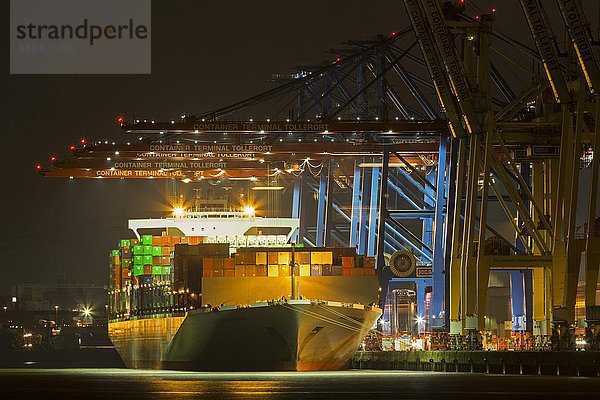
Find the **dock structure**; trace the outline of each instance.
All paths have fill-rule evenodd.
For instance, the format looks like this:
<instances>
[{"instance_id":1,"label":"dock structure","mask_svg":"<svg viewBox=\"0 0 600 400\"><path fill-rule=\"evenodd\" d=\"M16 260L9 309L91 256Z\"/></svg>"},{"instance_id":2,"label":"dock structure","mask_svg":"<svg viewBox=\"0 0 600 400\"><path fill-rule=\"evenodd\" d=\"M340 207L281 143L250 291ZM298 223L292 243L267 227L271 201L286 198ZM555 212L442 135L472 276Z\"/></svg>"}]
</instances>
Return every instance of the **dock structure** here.
<instances>
[{"instance_id":1,"label":"dock structure","mask_svg":"<svg viewBox=\"0 0 600 400\"><path fill-rule=\"evenodd\" d=\"M272 75L273 88L239 102L203 113L182 115L168 122L146 117L117 118L124 135L122 140L79 139L65 158L53 156L49 164L35 166L42 176L78 179L163 179L178 208L187 184L215 199L217 189L238 193L275 205L268 214L300 220L289 240L308 247L354 247L359 255L374 257L380 288L379 305L387 310L379 328L391 335L399 335L398 310L389 301L402 290L414 291L414 309L410 317L417 327L404 329L404 334L441 338L445 350L478 350L509 335L528 342L531 349L574 350L577 345L591 351L600 349L600 306L597 285L600 266L600 213L598 192L600 173L600 99L600 70L589 23L578 0L557 1L563 23L553 27L541 0L520 0L536 48L532 48L502 33L502 27L495 25L496 9L476 13L463 1L403 0L410 24L403 30L369 40L352 40L331 51L331 59L319 65L299 65L293 73ZM497 301L496 297L507 297L510 316L499 315ZM564 33L571 40L559 45L555 38ZM579 284L580 269L585 269L584 285Z\"/></svg>"}]
</instances>

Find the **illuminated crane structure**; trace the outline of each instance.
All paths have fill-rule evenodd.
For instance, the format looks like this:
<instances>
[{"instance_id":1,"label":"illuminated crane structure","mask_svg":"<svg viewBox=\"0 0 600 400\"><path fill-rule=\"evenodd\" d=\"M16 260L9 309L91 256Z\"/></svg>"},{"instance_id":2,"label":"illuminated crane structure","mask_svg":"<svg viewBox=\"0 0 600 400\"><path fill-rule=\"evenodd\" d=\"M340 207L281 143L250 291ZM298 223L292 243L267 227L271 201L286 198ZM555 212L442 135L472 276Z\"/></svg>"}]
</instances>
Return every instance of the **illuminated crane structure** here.
<instances>
[{"instance_id":1,"label":"illuminated crane structure","mask_svg":"<svg viewBox=\"0 0 600 400\"><path fill-rule=\"evenodd\" d=\"M555 348L569 348L574 344L575 301L580 261L585 253L587 334L590 349L600 345L600 309L595 295L600 259L600 224L596 207L600 158L591 156L600 144L600 129L596 88L600 86L600 73L590 29L578 1L557 1L571 40L569 51L561 51L540 0L520 0L537 49L530 48L493 29L495 10L472 17L467 16L465 1L403 0L412 27L370 40L348 41L343 48L331 50L333 60L316 66L298 66L294 73L272 75L275 88L223 108L162 122L149 117L118 120L128 140L85 142L71 147L73 156L60 161L53 157L51 167L36 167L45 177L166 179L192 184L203 181L235 182L242 181L266 190L291 188L290 216L301 219L295 241L311 246L349 246L376 258L384 302L388 284L410 281L416 285L419 312L425 310L425 290L433 292L427 320L431 329L448 331L452 338L451 348L476 349L481 345L479 333L484 330L490 271L509 271L511 282L513 329L552 338ZM500 72L507 61L531 75L531 68L513 60L501 46L532 60L542 68L530 83L519 86ZM591 188L583 230L577 224L577 195L580 184ZM496 211L505 215L510 232L497 230ZM581 168L590 168L590 182L579 182Z\"/></svg>"}]
</instances>

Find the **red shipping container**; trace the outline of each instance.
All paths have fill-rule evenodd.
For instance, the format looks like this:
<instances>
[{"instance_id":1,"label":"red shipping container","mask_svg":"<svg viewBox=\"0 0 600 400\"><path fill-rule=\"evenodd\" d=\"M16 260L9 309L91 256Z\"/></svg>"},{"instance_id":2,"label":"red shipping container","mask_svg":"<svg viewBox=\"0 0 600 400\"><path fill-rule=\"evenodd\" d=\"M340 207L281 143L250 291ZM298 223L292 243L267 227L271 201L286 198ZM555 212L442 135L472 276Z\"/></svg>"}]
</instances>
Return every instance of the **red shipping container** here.
<instances>
[{"instance_id":1,"label":"red shipping container","mask_svg":"<svg viewBox=\"0 0 600 400\"><path fill-rule=\"evenodd\" d=\"M343 256L341 257L342 261L342 266L344 269L353 268L354 268L354 257L349 257Z\"/></svg>"},{"instance_id":2,"label":"red shipping container","mask_svg":"<svg viewBox=\"0 0 600 400\"><path fill-rule=\"evenodd\" d=\"M190 245L194 245L202 243L202 237L198 236L190 236L192 237L188 237L189 243Z\"/></svg>"},{"instance_id":3,"label":"red shipping container","mask_svg":"<svg viewBox=\"0 0 600 400\"><path fill-rule=\"evenodd\" d=\"M223 276L226 277L235 277L235 270L233 269L224 269L223 272Z\"/></svg>"},{"instance_id":4,"label":"red shipping container","mask_svg":"<svg viewBox=\"0 0 600 400\"><path fill-rule=\"evenodd\" d=\"M353 273L353 269L349 268L343 268L342 273L343 276L350 276L354 275L351 273Z\"/></svg>"},{"instance_id":5,"label":"red shipping container","mask_svg":"<svg viewBox=\"0 0 600 400\"><path fill-rule=\"evenodd\" d=\"M212 272L212 276L215 277L223 277L224 275L224 270L220 269L213 269Z\"/></svg>"},{"instance_id":6,"label":"red shipping container","mask_svg":"<svg viewBox=\"0 0 600 400\"><path fill-rule=\"evenodd\" d=\"M224 269L229 269L233 270L235 266L235 260L232 258L228 258L224 259Z\"/></svg>"},{"instance_id":7,"label":"red shipping container","mask_svg":"<svg viewBox=\"0 0 600 400\"><path fill-rule=\"evenodd\" d=\"M352 269L352 276L364 276L364 269L362 268L356 268Z\"/></svg>"},{"instance_id":8,"label":"red shipping container","mask_svg":"<svg viewBox=\"0 0 600 400\"><path fill-rule=\"evenodd\" d=\"M203 277L211 277L213 276L212 271L212 269L203 268Z\"/></svg>"},{"instance_id":9,"label":"red shipping container","mask_svg":"<svg viewBox=\"0 0 600 400\"><path fill-rule=\"evenodd\" d=\"M205 269L208 268L212 268L213 266L213 259L211 258L203 258L203 264L202 264Z\"/></svg>"},{"instance_id":10,"label":"red shipping container","mask_svg":"<svg viewBox=\"0 0 600 400\"><path fill-rule=\"evenodd\" d=\"M364 276L375 276L376 274L376 270L373 268L365 268L364 271Z\"/></svg>"},{"instance_id":11,"label":"red shipping container","mask_svg":"<svg viewBox=\"0 0 600 400\"><path fill-rule=\"evenodd\" d=\"M144 265L144 275L151 275L152 273L152 265Z\"/></svg>"}]
</instances>

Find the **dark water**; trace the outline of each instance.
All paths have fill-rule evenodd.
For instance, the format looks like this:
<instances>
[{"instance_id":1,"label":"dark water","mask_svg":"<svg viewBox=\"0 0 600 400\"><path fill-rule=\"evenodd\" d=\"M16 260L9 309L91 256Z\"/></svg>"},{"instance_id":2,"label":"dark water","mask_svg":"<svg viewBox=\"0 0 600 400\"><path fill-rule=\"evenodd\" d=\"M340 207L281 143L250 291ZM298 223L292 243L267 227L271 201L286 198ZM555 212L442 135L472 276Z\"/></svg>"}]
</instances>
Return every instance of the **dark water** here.
<instances>
[{"instance_id":1,"label":"dark water","mask_svg":"<svg viewBox=\"0 0 600 400\"><path fill-rule=\"evenodd\" d=\"M71 369L51 370L29 369L0 369L0 399L212 399L245 399L249 398L268 399L436 399L444 398L459 399L560 399L579 398L600 399L600 378L579 378L573 377L486 375L463 373L439 373L392 371L357 371L302 373L199 373L168 371L151 371L108 369Z\"/></svg>"}]
</instances>

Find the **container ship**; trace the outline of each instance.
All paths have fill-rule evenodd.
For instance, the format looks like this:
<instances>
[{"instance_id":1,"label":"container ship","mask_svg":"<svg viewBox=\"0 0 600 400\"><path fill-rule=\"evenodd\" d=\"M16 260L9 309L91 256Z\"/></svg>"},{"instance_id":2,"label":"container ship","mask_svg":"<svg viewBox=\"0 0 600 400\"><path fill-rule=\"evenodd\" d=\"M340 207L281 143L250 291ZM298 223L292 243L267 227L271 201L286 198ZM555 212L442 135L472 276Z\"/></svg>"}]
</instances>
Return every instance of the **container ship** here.
<instances>
[{"instance_id":1,"label":"container ship","mask_svg":"<svg viewBox=\"0 0 600 400\"><path fill-rule=\"evenodd\" d=\"M292 245L291 240L298 231L298 218L262 218L247 212L186 212L179 210L174 218L129 220L129 227L137 238L120 240L118 247L110 252L109 337L128 368L172 369L206 371L294 371L335 370L344 369L382 313L377 307L378 285L373 258L357 255L353 248L307 248Z\"/></svg>"}]
</instances>

